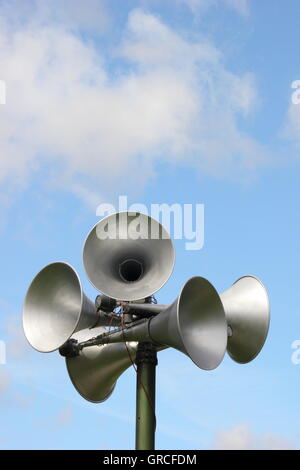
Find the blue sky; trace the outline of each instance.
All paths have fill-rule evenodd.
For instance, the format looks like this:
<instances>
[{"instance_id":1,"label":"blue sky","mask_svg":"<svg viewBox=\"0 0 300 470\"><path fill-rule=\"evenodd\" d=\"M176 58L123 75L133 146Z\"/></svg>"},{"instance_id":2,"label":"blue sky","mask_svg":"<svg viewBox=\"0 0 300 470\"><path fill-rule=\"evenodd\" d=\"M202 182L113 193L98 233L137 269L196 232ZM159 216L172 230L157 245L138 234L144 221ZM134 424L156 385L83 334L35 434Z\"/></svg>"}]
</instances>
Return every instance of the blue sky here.
<instances>
[{"instance_id":1,"label":"blue sky","mask_svg":"<svg viewBox=\"0 0 300 470\"><path fill-rule=\"evenodd\" d=\"M219 0L67 1L0 1L0 79L6 82L6 104L0 106L1 261L0 338L7 345L7 365L0 365L0 448L101 449L133 448L134 442L135 377L132 368L122 375L111 398L103 404L94 405L83 400L72 387L63 360L57 353L41 354L32 350L24 340L21 325L22 302L31 278L46 264L59 259L71 263L80 274L86 294L93 299L97 293L86 278L82 264L82 245L89 230L97 222L96 209L101 202L117 204L119 195L127 195L129 203L205 204L205 244L201 251L186 251L184 240L176 240L176 264L172 277L156 296L159 302L168 303L174 300L184 282L193 275L206 276L221 293L243 274L253 274L262 279L269 292L272 313L270 331L265 347L256 360L247 365L237 365L227 356L218 368L210 373L200 370L184 355L174 350L160 352L157 373L157 429L156 444L158 449L233 448L300 448L300 418L298 392L300 367L291 362L291 343L300 337L298 254L300 230L299 207L299 180L300 106L292 103L292 82L300 79L298 52L300 6L298 1Z\"/></svg>"}]
</instances>

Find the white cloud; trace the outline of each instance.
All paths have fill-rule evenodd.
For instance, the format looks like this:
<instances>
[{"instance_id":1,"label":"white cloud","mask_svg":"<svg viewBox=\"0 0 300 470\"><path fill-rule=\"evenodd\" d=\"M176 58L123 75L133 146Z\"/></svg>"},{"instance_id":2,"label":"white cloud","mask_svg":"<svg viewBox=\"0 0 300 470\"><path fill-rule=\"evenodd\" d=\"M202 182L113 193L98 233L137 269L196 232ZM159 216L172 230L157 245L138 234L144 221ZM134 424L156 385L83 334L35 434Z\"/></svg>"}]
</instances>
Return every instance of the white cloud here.
<instances>
[{"instance_id":1,"label":"white cloud","mask_svg":"<svg viewBox=\"0 0 300 470\"><path fill-rule=\"evenodd\" d=\"M112 51L84 40L65 24L63 14L59 22L45 8L27 21L22 17L12 27L9 14L2 16L0 32L0 78L7 82L7 105L0 107L0 181L6 184L6 192L22 188L40 167L48 170L53 178L94 205L98 192L88 190L92 182L96 188L100 187L99 181L105 181L109 184L122 184L138 172L145 178L151 177L158 159L192 167L222 177L248 178L268 157L260 144L239 129L238 121L250 113L256 100L255 79L249 74L241 76L232 73L224 67L221 51L204 39L192 42L174 31L153 15L137 9L131 12L120 44ZM108 57L112 57L116 65L114 69Z\"/></svg>"},{"instance_id":2,"label":"white cloud","mask_svg":"<svg viewBox=\"0 0 300 470\"><path fill-rule=\"evenodd\" d=\"M104 32L110 24L110 18L105 5L105 0L85 0L85 3L80 0L61 0L55 4L55 8L53 8L53 0L32 0L28 1L20 0L2 0L1 5L1 10L3 17L9 18L10 23L16 28L20 27L25 22L33 27L38 27L49 24L56 24L75 31L84 31L88 30L98 34Z\"/></svg>"},{"instance_id":3,"label":"white cloud","mask_svg":"<svg viewBox=\"0 0 300 470\"><path fill-rule=\"evenodd\" d=\"M231 8L241 15L245 17L249 16L249 9L248 0L177 0L178 2L186 4L195 14L200 10L201 11L204 9L215 6L216 7L223 5L227 7Z\"/></svg>"},{"instance_id":4,"label":"white cloud","mask_svg":"<svg viewBox=\"0 0 300 470\"><path fill-rule=\"evenodd\" d=\"M229 430L217 432L212 448L220 450L290 450L294 448L293 444L286 439L271 432L262 434L256 434L252 432L248 425L244 424L241 424Z\"/></svg>"}]
</instances>

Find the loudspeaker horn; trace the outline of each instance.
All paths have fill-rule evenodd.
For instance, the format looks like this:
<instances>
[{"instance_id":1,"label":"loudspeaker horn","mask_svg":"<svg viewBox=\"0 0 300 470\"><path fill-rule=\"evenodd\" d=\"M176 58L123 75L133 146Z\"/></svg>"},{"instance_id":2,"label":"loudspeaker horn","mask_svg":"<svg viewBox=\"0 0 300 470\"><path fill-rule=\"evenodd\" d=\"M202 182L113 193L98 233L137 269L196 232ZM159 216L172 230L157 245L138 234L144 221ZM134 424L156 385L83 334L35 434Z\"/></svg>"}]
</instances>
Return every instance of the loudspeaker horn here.
<instances>
[{"instance_id":1,"label":"loudspeaker horn","mask_svg":"<svg viewBox=\"0 0 300 470\"><path fill-rule=\"evenodd\" d=\"M23 310L23 326L26 338L33 348L41 352L51 352L61 347L71 336L75 332L86 328L90 328L100 324L109 324L110 321L114 325L115 321L108 320L103 312L97 312L94 303L84 294L78 274L72 266L63 262L54 262L44 267L35 277L29 287L25 298Z\"/></svg>"},{"instance_id":2,"label":"loudspeaker horn","mask_svg":"<svg viewBox=\"0 0 300 470\"><path fill-rule=\"evenodd\" d=\"M223 304L227 320L229 333L227 351L231 358L235 361L243 364L252 361L260 352L265 342L268 333L270 318L270 310L269 301L266 289L260 280L253 276L244 276L239 279L226 291L220 295Z\"/></svg>"},{"instance_id":3,"label":"loudspeaker horn","mask_svg":"<svg viewBox=\"0 0 300 470\"><path fill-rule=\"evenodd\" d=\"M211 370L217 367L223 359L227 345L227 324L223 305L217 292L209 281L201 277L193 277L185 283L178 298L169 306L156 315L147 320L139 321L136 325L128 326L121 331L113 332L109 337L109 343L124 342L124 338L128 341L150 341L158 344L172 347L186 354L200 369Z\"/></svg>"},{"instance_id":4,"label":"loudspeaker horn","mask_svg":"<svg viewBox=\"0 0 300 470\"><path fill-rule=\"evenodd\" d=\"M138 343L134 342L121 342L119 343L102 345L85 348L75 357L66 358L66 364L68 373L73 385L79 394L88 401L95 403L99 403L108 399L112 393L118 379L123 372L130 367L135 360L137 347ZM106 331L103 327L97 327L92 330L81 330L71 338L78 341L85 341L96 335L98 335Z\"/></svg>"},{"instance_id":5,"label":"loudspeaker horn","mask_svg":"<svg viewBox=\"0 0 300 470\"><path fill-rule=\"evenodd\" d=\"M83 262L85 270L90 281L97 289L110 298L127 301L139 300L150 296L161 288L169 278L173 269L175 257L173 244L168 233L158 221L142 213L120 212L106 217L96 224L88 235L84 244L83 255Z\"/></svg>"}]
</instances>

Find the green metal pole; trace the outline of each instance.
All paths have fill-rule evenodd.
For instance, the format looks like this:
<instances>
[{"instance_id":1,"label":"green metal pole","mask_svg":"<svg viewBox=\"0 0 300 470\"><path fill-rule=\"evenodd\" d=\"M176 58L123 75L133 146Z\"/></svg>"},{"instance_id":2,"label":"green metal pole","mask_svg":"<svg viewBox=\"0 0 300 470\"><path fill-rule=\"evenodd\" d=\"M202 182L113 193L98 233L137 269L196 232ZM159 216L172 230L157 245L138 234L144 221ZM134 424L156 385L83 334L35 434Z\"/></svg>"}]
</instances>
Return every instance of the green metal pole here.
<instances>
[{"instance_id":1,"label":"green metal pole","mask_svg":"<svg viewBox=\"0 0 300 470\"><path fill-rule=\"evenodd\" d=\"M154 450L155 446L155 430L156 426L155 409L155 370L157 363L157 353L156 348L152 343L148 343L139 343L136 356L137 374L136 403L136 450Z\"/></svg>"}]
</instances>

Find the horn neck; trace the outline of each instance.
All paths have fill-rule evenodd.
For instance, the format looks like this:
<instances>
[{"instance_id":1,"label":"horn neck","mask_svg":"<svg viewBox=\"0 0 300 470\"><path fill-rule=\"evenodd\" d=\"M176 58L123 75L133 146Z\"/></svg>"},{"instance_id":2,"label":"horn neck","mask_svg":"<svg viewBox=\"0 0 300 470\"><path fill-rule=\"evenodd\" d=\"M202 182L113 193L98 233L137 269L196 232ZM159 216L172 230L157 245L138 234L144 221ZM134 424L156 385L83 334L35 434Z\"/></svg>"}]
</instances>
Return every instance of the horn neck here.
<instances>
[{"instance_id":1,"label":"horn neck","mask_svg":"<svg viewBox=\"0 0 300 470\"><path fill-rule=\"evenodd\" d=\"M205 278L195 277L187 281L177 299L168 307L150 319L140 320L109 334L106 333L78 345L80 349L97 344L117 343L127 341L152 342L162 345L173 347L190 357L197 366L206 370L214 369L222 360L226 350L227 342L227 325L223 306L220 298L213 286Z\"/></svg>"}]
</instances>

